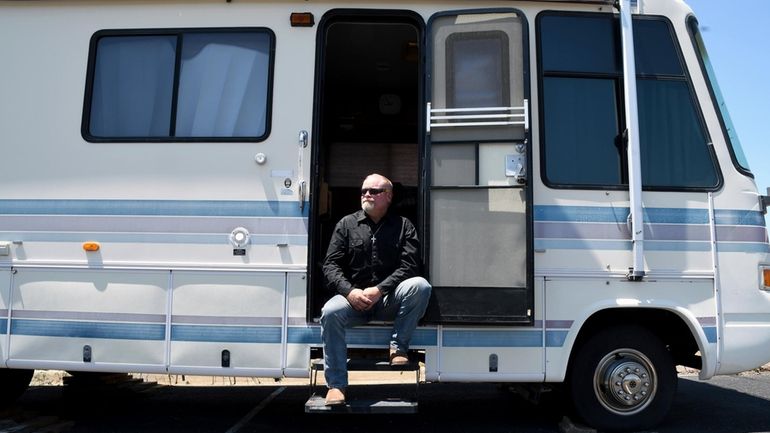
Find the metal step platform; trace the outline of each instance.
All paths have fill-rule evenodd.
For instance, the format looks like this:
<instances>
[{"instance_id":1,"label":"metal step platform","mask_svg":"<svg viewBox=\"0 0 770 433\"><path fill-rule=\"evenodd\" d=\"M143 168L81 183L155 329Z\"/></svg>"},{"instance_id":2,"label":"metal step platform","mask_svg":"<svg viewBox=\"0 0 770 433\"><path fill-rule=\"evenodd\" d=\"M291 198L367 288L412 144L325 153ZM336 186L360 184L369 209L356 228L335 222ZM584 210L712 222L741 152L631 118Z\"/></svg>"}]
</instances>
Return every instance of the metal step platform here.
<instances>
[{"instance_id":1,"label":"metal step platform","mask_svg":"<svg viewBox=\"0 0 770 433\"><path fill-rule=\"evenodd\" d=\"M417 413L418 405L417 401L394 399L377 400L373 399L354 399L347 401L345 405L325 406L325 397L321 395L314 395L309 398L305 405L305 413L354 414L410 414Z\"/></svg>"},{"instance_id":2,"label":"metal step platform","mask_svg":"<svg viewBox=\"0 0 770 433\"><path fill-rule=\"evenodd\" d=\"M356 358L348 360L348 371L368 371L391 372L415 371L415 386L412 398L378 398L368 395L364 398L347 395L346 405L325 406L325 397L326 387L322 388L321 396L316 394L318 374L324 370L323 359L311 359L310 396L305 405L305 413L328 414L412 414L418 412L418 403L420 376L420 363L417 356L410 354L410 362L404 365L392 366L381 358L376 359L368 358Z\"/></svg>"}]
</instances>

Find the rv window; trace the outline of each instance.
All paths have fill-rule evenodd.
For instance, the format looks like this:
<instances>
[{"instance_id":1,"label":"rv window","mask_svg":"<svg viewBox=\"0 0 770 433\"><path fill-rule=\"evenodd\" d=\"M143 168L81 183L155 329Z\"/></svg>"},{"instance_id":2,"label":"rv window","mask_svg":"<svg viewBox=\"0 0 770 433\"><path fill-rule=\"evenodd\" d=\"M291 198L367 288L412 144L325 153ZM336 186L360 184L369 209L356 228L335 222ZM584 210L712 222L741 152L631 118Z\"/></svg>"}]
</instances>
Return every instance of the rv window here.
<instances>
[{"instance_id":1,"label":"rv window","mask_svg":"<svg viewBox=\"0 0 770 433\"><path fill-rule=\"evenodd\" d=\"M132 34L98 33L92 46L90 94L87 101L84 135L87 139L133 141L152 140L175 141L208 140L261 140L267 136L269 125L269 102L271 75L272 34L264 30L232 31L197 31L170 31L162 35Z\"/></svg>"},{"instance_id":2,"label":"rv window","mask_svg":"<svg viewBox=\"0 0 770 433\"><path fill-rule=\"evenodd\" d=\"M509 47L507 34L501 31L453 33L446 39L447 72L447 101L448 107L466 108L475 107L501 107L509 105L509 62L508 55Z\"/></svg>"},{"instance_id":3,"label":"rv window","mask_svg":"<svg viewBox=\"0 0 770 433\"><path fill-rule=\"evenodd\" d=\"M708 145L709 141L705 128L695 104L695 99L689 79L684 71L669 22L657 19L635 19L634 26L635 51L642 54L637 57L636 65L638 75L637 88L641 155L642 180L644 187L675 188L713 188L719 185L719 178L713 156Z\"/></svg>"},{"instance_id":4,"label":"rv window","mask_svg":"<svg viewBox=\"0 0 770 433\"><path fill-rule=\"evenodd\" d=\"M613 20L603 16L590 16L578 17L570 16L551 16L543 17L540 21L540 42L543 47L541 57L544 71L553 71L615 74L618 62L616 49L612 36L616 31L616 25Z\"/></svg>"},{"instance_id":5,"label":"rv window","mask_svg":"<svg viewBox=\"0 0 770 433\"><path fill-rule=\"evenodd\" d=\"M104 37L99 41L94 74L91 100L90 135L101 137L158 137L169 136L176 46L177 38L173 36L145 36L123 37Z\"/></svg>"},{"instance_id":6,"label":"rv window","mask_svg":"<svg viewBox=\"0 0 770 433\"><path fill-rule=\"evenodd\" d=\"M526 47L526 24L522 15L512 10L457 15L453 13L441 14L431 19L429 40L430 96L432 112L430 138L432 143L465 142L507 142L524 140L528 132L527 127L521 123L511 125L508 121L520 121L525 111L525 76L527 56ZM511 114L521 116L512 119ZM460 109L473 109L468 112Z\"/></svg>"},{"instance_id":7,"label":"rv window","mask_svg":"<svg viewBox=\"0 0 770 433\"><path fill-rule=\"evenodd\" d=\"M636 59L637 74L643 75L648 74L684 77L684 73L680 59L667 23L663 21L646 19L646 20L637 19L633 21L634 31L634 48Z\"/></svg>"},{"instance_id":8,"label":"rv window","mask_svg":"<svg viewBox=\"0 0 770 433\"><path fill-rule=\"evenodd\" d=\"M544 103L548 110L547 124L562 125L547 130L548 149L560 149L547 154L547 172L549 181L560 184L583 183L597 185L616 185L622 183L620 168L622 163L617 146L618 122L616 105L617 95L616 83L609 79L586 79L563 77L545 77L544 82Z\"/></svg>"},{"instance_id":9,"label":"rv window","mask_svg":"<svg viewBox=\"0 0 770 433\"><path fill-rule=\"evenodd\" d=\"M752 176L747 159L744 153L738 136L719 86L711 64L710 59L698 27L698 23L696 19L691 17L688 22L688 26L693 43L697 51L702 70L709 85L711 96L713 103L721 115L720 119L724 137L729 146L730 152L736 166L745 174Z\"/></svg>"},{"instance_id":10,"label":"rv window","mask_svg":"<svg viewBox=\"0 0 770 433\"><path fill-rule=\"evenodd\" d=\"M553 186L622 187L627 184L626 151L620 135L623 128L622 68L619 57L620 47L617 19L614 15L544 13L538 19L538 31L540 35L544 162L542 166L544 180ZM704 126L669 23L661 19L634 18L640 144L642 161L642 181L645 188L670 189L713 189L719 185L719 177Z\"/></svg>"}]
</instances>

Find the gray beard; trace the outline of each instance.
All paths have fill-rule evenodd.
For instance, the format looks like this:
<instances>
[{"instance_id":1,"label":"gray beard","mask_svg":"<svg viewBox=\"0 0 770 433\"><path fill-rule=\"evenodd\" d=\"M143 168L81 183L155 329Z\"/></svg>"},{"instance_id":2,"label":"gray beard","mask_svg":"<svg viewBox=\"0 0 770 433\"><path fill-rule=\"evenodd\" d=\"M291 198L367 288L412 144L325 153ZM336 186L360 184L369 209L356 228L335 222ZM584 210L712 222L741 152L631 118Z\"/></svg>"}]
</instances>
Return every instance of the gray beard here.
<instances>
[{"instance_id":1,"label":"gray beard","mask_svg":"<svg viewBox=\"0 0 770 433\"><path fill-rule=\"evenodd\" d=\"M374 203L370 202L362 202L361 207L364 211L368 213L374 210Z\"/></svg>"}]
</instances>

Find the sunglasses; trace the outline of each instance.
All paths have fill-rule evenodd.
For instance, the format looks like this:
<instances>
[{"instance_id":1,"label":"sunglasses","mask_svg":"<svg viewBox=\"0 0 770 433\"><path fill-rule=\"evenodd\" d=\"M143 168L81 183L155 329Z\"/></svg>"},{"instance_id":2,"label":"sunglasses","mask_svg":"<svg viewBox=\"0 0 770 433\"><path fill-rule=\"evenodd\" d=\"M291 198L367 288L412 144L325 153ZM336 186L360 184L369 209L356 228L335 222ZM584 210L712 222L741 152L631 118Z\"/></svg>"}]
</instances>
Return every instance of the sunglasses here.
<instances>
[{"instance_id":1,"label":"sunglasses","mask_svg":"<svg viewBox=\"0 0 770 433\"><path fill-rule=\"evenodd\" d=\"M384 188L362 188L361 191L361 195L363 196L367 194L367 193L371 195L372 196L376 196L388 190Z\"/></svg>"}]
</instances>

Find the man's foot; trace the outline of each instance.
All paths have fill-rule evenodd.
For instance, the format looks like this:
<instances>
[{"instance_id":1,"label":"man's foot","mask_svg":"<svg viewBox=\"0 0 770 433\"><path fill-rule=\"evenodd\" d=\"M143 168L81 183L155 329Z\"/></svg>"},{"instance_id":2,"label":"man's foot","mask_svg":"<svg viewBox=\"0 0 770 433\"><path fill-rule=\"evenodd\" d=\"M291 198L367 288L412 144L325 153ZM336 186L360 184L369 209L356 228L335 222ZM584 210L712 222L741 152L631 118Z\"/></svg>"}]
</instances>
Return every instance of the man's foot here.
<instances>
[{"instance_id":1,"label":"man's foot","mask_svg":"<svg viewBox=\"0 0 770 433\"><path fill-rule=\"evenodd\" d=\"M327 393L325 401L325 405L328 406L344 405L346 403L344 394L342 390L338 388L330 388Z\"/></svg>"},{"instance_id":2,"label":"man's foot","mask_svg":"<svg viewBox=\"0 0 770 433\"><path fill-rule=\"evenodd\" d=\"M405 353L396 351L397 350L390 348L390 366L402 366L408 364L409 361L407 356Z\"/></svg>"}]
</instances>

